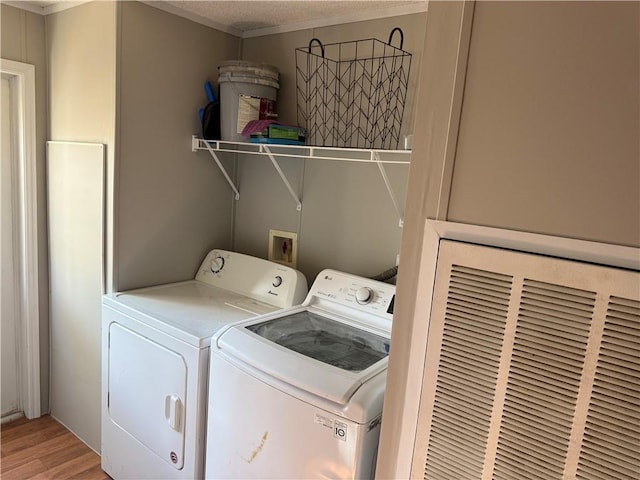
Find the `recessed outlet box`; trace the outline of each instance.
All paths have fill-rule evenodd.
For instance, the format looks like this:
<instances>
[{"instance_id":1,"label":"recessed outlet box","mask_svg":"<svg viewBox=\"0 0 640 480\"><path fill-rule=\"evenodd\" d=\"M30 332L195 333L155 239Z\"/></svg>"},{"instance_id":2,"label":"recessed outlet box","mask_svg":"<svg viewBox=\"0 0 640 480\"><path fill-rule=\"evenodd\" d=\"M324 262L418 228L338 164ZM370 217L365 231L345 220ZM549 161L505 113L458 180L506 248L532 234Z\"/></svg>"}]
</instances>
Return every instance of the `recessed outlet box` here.
<instances>
[{"instance_id":1,"label":"recessed outlet box","mask_svg":"<svg viewBox=\"0 0 640 480\"><path fill-rule=\"evenodd\" d=\"M269 260L288 266L292 268L296 268L297 262L297 233L283 231L270 229L269 234Z\"/></svg>"}]
</instances>

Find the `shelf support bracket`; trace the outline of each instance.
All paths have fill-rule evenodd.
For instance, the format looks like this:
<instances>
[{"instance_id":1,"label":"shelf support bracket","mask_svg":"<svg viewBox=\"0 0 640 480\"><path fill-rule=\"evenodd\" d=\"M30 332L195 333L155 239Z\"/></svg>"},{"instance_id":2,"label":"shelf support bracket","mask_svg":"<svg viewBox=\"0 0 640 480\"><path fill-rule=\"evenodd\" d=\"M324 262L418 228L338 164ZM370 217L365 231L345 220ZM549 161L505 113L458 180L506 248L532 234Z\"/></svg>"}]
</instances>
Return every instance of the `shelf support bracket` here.
<instances>
[{"instance_id":1,"label":"shelf support bracket","mask_svg":"<svg viewBox=\"0 0 640 480\"><path fill-rule=\"evenodd\" d=\"M212 157L215 161L218 167L224 176L226 180L235 194L235 200L239 200L240 196L239 192L236 186L228 174L226 170L219 159L216 153L212 148L208 140L203 140L203 142Z\"/></svg>"},{"instance_id":2,"label":"shelf support bracket","mask_svg":"<svg viewBox=\"0 0 640 480\"><path fill-rule=\"evenodd\" d=\"M301 212L302 205L300 200L287 179L277 161L275 157L270 150L266 145L261 145L261 148L268 156L281 179L287 188L290 194L296 203L296 210Z\"/></svg>"},{"instance_id":3,"label":"shelf support bracket","mask_svg":"<svg viewBox=\"0 0 640 480\"><path fill-rule=\"evenodd\" d=\"M399 218L399 227L403 228L404 222L403 213L397 200L396 196L392 187L385 168L379 156L378 152L372 150L372 160L375 161L380 171L381 175L386 187L387 191Z\"/></svg>"}]
</instances>

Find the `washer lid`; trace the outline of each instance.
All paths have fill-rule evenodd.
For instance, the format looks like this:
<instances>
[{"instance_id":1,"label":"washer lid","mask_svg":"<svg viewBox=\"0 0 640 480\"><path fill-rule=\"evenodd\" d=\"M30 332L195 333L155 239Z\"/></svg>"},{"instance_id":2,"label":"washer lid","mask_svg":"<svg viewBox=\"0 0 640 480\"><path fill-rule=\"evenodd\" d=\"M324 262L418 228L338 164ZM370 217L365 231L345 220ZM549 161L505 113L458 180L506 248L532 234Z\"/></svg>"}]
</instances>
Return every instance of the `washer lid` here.
<instances>
[{"instance_id":1,"label":"washer lid","mask_svg":"<svg viewBox=\"0 0 640 480\"><path fill-rule=\"evenodd\" d=\"M247 329L262 337L286 348L329 365L351 372L359 372L372 366L380 360L388 356L389 348L389 340L374 333L365 331L356 327L305 310L285 316L246 326Z\"/></svg>"},{"instance_id":2,"label":"washer lid","mask_svg":"<svg viewBox=\"0 0 640 480\"><path fill-rule=\"evenodd\" d=\"M286 315L271 316L234 325L222 333L217 340L216 346L222 353L239 359L250 366L294 387L345 406L357 390L368 380L386 369L390 338L363 329L335 316L330 317L304 308L286 311Z\"/></svg>"}]
</instances>

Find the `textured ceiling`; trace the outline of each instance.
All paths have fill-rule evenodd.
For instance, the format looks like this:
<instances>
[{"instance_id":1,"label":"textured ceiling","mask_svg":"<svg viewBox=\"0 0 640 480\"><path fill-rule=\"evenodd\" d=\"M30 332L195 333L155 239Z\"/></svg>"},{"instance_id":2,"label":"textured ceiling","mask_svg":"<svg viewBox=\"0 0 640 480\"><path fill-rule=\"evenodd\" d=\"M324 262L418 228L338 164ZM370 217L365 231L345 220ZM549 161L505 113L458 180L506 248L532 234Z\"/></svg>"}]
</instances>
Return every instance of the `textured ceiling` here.
<instances>
[{"instance_id":1,"label":"textured ceiling","mask_svg":"<svg viewBox=\"0 0 640 480\"><path fill-rule=\"evenodd\" d=\"M372 12L407 6L424 4L424 1L404 1L400 0L390 1L365 0L353 1L319 1L315 0L281 1L256 0L250 1L241 0L219 1L181 1L146 2L151 5L164 4L201 16L243 32L251 30L305 23L322 19L334 18L351 15L355 12Z\"/></svg>"},{"instance_id":2,"label":"textured ceiling","mask_svg":"<svg viewBox=\"0 0 640 480\"><path fill-rule=\"evenodd\" d=\"M424 12L427 8L427 0L388 0L384 1L372 0L275 0L142 0L144 3L239 36L252 36L271 33L273 29L293 30L411 13ZM19 1L1 0L5 3L45 15L73 7L89 0L37 0Z\"/></svg>"}]
</instances>

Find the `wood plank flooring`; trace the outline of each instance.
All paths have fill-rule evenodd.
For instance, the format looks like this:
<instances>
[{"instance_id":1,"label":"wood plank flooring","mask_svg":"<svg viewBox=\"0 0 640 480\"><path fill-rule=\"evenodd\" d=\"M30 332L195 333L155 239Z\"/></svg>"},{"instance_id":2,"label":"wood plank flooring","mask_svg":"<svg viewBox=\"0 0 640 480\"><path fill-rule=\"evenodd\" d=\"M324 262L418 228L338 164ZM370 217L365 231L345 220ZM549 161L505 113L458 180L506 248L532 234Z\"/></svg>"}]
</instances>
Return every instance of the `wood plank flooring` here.
<instances>
[{"instance_id":1,"label":"wood plank flooring","mask_svg":"<svg viewBox=\"0 0 640 480\"><path fill-rule=\"evenodd\" d=\"M29 420L22 418L0 426L0 476L2 480L42 480L65 479L100 480L110 480L109 476L101 470L99 456L62 425L50 416L46 415L37 419Z\"/></svg>"}]
</instances>

